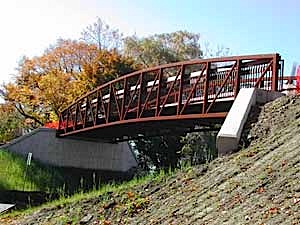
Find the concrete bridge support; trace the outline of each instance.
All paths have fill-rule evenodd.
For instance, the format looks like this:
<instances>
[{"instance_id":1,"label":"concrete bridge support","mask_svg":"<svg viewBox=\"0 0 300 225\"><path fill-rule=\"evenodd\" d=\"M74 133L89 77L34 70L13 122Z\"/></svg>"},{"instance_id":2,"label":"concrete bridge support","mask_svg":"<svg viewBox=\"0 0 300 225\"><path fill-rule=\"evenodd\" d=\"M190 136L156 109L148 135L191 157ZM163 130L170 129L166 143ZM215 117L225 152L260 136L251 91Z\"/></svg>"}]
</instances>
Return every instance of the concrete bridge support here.
<instances>
[{"instance_id":1,"label":"concrete bridge support","mask_svg":"<svg viewBox=\"0 0 300 225\"><path fill-rule=\"evenodd\" d=\"M56 129L44 128L38 128L30 133L16 139L10 143L0 147L0 148L9 150L9 151L26 156L29 152L33 153L33 159L37 160L43 163L61 167L68 167L101 171L105 171L125 173L131 170L132 168L137 167L137 162L133 153L126 142L115 144L64 138L56 138Z\"/></svg>"},{"instance_id":2,"label":"concrete bridge support","mask_svg":"<svg viewBox=\"0 0 300 225\"><path fill-rule=\"evenodd\" d=\"M238 149L238 147L241 135L251 109L251 107L258 103L264 103L275 100L275 99L284 95L282 93L274 91L266 91L261 89L255 88L244 88L246 89L241 89L230 110L217 136L216 142L219 155L225 155L230 153Z\"/></svg>"}]
</instances>

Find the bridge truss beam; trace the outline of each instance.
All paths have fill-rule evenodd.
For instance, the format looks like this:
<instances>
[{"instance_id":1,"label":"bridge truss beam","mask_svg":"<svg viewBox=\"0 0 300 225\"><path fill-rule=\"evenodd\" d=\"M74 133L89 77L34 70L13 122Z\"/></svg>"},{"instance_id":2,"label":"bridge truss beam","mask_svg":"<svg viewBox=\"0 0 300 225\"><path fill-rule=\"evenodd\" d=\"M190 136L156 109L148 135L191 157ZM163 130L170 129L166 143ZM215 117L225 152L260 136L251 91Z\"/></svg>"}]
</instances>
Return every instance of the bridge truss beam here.
<instances>
[{"instance_id":1,"label":"bridge truss beam","mask_svg":"<svg viewBox=\"0 0 300 225\"><path fill-rule=\"evenodd\" d=\"M194 121L199 121L203 124L215 121L222 121L226 116L234 99L241 88L256 87L266 90L278 90L282 87L283 63L279 54L266 54L264 55L256 55L193 60L163 65L139 71L126 75L107 83L84 95L61 112L57 134L62 137L75 135L79 136L89 132L102 130L99 135L110 137L115 137L117 133L122 136L129 132L128 127L133 128L129 131L144 130L137 128L147 123L169 121L194 126ZM163 127L156 127L157 131Z\"/></svg>"}]
</instances>

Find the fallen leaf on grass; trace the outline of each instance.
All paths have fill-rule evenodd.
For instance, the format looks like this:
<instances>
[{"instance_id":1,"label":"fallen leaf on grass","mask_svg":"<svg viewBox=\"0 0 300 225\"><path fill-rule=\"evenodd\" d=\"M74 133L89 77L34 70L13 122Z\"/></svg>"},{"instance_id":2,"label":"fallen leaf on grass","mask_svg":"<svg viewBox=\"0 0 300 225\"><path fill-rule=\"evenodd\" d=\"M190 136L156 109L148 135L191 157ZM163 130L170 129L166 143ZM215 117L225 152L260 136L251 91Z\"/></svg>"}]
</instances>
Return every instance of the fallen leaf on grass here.
<instances>
[{"instance_id":1,"label":"fallen leaf on grass","mask_svg":"<svg viewBox=\"0 0 300 225\"><path fill-rule=\"evenodd\" d=\"M110 225L112 223L110 221L106 220L102 222L104 223L102 224L106 225Z\"/></svg>"},{"instance_id":2,"label":"fallen leaf on grass","mask_svg":"<svg viewBox=\"0 0 300 225\"><path fill-rule=\"evenodd\" d=\"M273 207L269 209L269 212L272 214L277 214L278 212L278 208L277 207Z\"/></svg>"},{"instance_id":3,"label":"fallen leaf on grass","mask_svg":"<svg viewBox=\"0 0 300 225\"><path fill-rule=\"evenodd\" d=\"M260 187L257 191L258 193L262 193L266 191L265 190L263 187Z\"/></svg>"},{"instance_id":4,"label":"fallen leaf on grass","mask_svg":"<svg viewBox=\"0 0 300 225\"><path fill-rule=\"evenodd\" d=\"M134 197L134 193L130 192L127 192L128 199L129 198L133 198Z\"/></svg>"}]
</instances>

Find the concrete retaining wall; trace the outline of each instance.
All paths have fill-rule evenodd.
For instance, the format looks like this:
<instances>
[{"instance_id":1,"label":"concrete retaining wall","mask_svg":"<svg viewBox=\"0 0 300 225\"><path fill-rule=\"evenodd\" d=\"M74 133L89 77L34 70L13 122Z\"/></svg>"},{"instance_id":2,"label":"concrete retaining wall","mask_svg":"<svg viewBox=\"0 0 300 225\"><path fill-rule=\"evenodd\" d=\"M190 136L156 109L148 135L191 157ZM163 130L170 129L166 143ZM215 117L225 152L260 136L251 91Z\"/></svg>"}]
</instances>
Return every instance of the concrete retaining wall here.
<instances>
[{"instance_id":1,"label":"concrete retaining wall","mask_svg":"<svg viewBox=\"0 0 300 225\"><path fill-rule=\"evenodd\" d=\"M125 172L138 165L134 155L130 149L128 143L121 143L115 144L95 142L86 141L64 138L57 138L55 129L43 128L38 128L32 132L14 140L10 143L0 147L25 156L31 151L33 154L33 159L52 165L63 167L70 167L86 169L91 169L108 171Z\"/></svg>"},{"instance_id":2,"label":"concrete retaining wall","mask_svg":"<svg viewBox=\"0 0 300 225\"><path fill-rule=\"evenodd\" d=\"M233 151L238 149L238 146L242 132L252 106L258 103L265 103L273 100L284 95L285 94L279 93L281 92L267 91L261 89L251 88L246 88L240 90L238 95L233 104L222 126L217 136L216 142L219 155L223 155L231 153Z\"/></svg>"}]
</instances>

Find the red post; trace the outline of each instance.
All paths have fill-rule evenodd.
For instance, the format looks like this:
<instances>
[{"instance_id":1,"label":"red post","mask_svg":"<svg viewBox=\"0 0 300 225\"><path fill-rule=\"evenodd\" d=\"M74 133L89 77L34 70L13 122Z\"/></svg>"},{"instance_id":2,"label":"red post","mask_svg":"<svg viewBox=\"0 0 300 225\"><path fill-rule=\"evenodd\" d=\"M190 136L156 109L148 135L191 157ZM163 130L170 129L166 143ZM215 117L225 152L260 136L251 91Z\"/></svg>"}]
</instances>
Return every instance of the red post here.
<instances>
[{"instance_id":1,"label":"red post","mask_svg":"<svg viewBox=\"0 0 300 225\"><path fill-rule=\"evenodd\" d=\"M128 92L127 88L128 90L127 78L124 79L123 88L124 92L123 93L121 113L121 120L124 120L125 106L126 101L127 99L127 95L130 95L130 93L128 93Z\"/></svg>"},{"instance_id":2,"label":"red post","mask_svg":"<svg viewBox=\"0 0 300 225\"><path fill-rule=\"evenodd\" d=\"M178 97L177 108L177 115L181 114L180 113L180 111L182 107L182 98L183 86L184 74L185 66L183 65L182 64L181 69L180 80Z\"/></svg>"},{"instance_id":3,"label":"red post","mask_svg":"<svg viewBox=\"0 0 300 225\"><path fill-rule=\"evenodd\" d=\"M67 111L67 114L66 117L67 115L65 128L65 133L67 133L68 124L69 120L69 109L65 110Z\"/></svg>"},{"instance_id":4,"label":"red post","mask_svg":"<svg viewBox=\"0 0 300 225\"><path fill-rule=\"evenodd\" d=\"M300 91L300 66L298 66L296 72L296 91L299 95Z\"/></svg>"},{"instance_id":5,"label":"red post","mask_svg":"<svg viewBox=\"0 0 300 225\"><path fill-rule=\"evenodd\" d=\"M89 107L89 96L88 96L84 99L86 99L86 103L84 104L86 104L84 116L83 123L83 127L85 127L86 126L87 116L88 111Z\"/></svg>"},{"instance_id":6,"label":"red post","mask_svg":"<svg viewBox=\"0 0 300 225\"><path fill-rule=\"evenodd\" d=\"M206 69L204 88L204 96L203 96L204 98L202 108L202 113L203 115L206 111L208 99L209 82L209 75L211 64L212 63L208 62L206 64Z\"/></svg>"},{"instance_id":7,"label":"red post","mask_svg":"<svg viewBox=\"0 0 300 225\"><path fill-rule=\"evenodd\" d=\"M61 124L62 120L61 122L62 118L62 113L59 113L59 117L58 130L60 130Z\"/></svg>"},{"instance_id":8,"label":"red post","mask_svg":"<svg viewBox=\"0 0 300 225\"><path fill-rule=\"evenodd\" d=\"M73 128L74 131L75 129L77 124L78 110L78 103L76 103L75 106L75 117L74 121L70 121L74 124L72 124ZM71 116L72 118L72 114L71 112ZM69 118L69 115L68 116Z\"/></svg>"},{"instance_id":9,"label":"red post","mask_svg":"<svg viewBox=\"0 0 300 225\"><path fill-rule=\"evenodd\" d=\"M110 122L109 121L111 108L112 90L113 92L112 88L112 84L110 84L109 87L109 97L107 107L106 113L107 111L106 115L107 113L106 118L106 123Z\"/></svg>"},{"instance_id":10,"label":"red post","mask_svg":"<svg viewBox=\"0 0 300 225\"><path fill-rule=\"evenodd\" d=\"M97 90L96 94L97 98L96 107L94 118L94 127L97 123L97 122L99 107L100 102L99 95L99 91ZM102 99L101 100L102 102Z\"/></svg>"},{"instance_id":11,"label":"red post","mask_svg":"<svg viewBox=\"0 0 300 225\"><path fill-rule=\"evenodd\" d=\"M275 54L273 58L272 71L272 91L277 91L278 89L278 76L279 60L279 55L277 54Z\"/></svg>"},{"instance_id":12,"label":"red post","mask_svg":"<svg viewBox=\"0 0 300 225\"><path fill-rule=\"evenodd\" d=\"M143 80L143 73L141 73L140 76L140 80L139 84L140 82L139 86L140 85L138 98L137 107L137 111L136 118L139 118L140 113L141 109L142 96L145 89L145 85L146 85L144 81Z\"/></svg>"},{"instance_id":13,"label":"red post","mask_svg":"<svg viewBox=\"0 0 300 225\"><path fill-rule=\"evenodd\" d=\"M158 85L157 89L156 104L155 116L158 116L160 109L160 101L161 85L163 73L163 69L160 68L159 71ZM155 85L155 84L156 83L152 84Z\"/></svg>"},{"instance_id":14,"label":"red post","mask_svg":"<svg viewBox=\"0 0 300 225\"><path fill-rule=\"evenodd\" d=\"M241 64L240 60L237 60L236 65L237 70L236 70L235 85L234 83L235 88L234 91L235 89L234 97L236 98L240 89L240 68Z\"/></svg>"}]
</instances>

